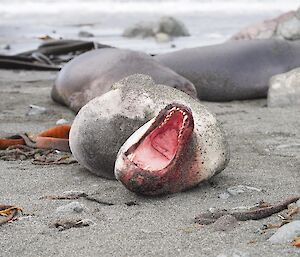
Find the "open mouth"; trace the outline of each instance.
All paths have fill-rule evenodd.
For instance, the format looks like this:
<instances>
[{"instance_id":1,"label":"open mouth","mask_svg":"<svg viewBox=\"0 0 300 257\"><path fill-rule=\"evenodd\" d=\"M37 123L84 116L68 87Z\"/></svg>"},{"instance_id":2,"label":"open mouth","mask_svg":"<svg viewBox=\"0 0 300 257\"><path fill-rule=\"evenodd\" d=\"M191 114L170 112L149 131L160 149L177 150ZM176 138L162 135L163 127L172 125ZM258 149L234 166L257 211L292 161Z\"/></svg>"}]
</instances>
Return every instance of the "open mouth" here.
<instances>
[{"instance_id":1,"label":"open mouth","mask_svg":"<svg viewBox=\"0 0 300 257\"><path fill-rule=\"evenodd\" d=\"M178 156L190 137L192 133L194 125L191 110L185 106L178 104L170 104L161 111L149 129L137 143L128 149L128 150L125 154L130 161L143 170L152 171L157 171L162 170L169 166L174 159Z\"/></svg>"}]
</instances>

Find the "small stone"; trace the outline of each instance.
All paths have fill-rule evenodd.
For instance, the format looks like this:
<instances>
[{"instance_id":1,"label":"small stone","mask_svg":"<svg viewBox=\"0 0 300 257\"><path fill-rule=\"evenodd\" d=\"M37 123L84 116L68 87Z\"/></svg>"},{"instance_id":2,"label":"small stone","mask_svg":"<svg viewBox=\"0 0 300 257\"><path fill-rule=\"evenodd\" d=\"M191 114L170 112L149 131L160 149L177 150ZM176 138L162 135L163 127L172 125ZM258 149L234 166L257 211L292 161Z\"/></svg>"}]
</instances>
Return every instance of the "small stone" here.
<instances>
[{"instance_id":1,"label":"small stone","mask_svg":"<svg viewBox=\"0 0 300 257\"><path fill-rule=\"evenodd\" d=\"M85 206L80 203L76 201L69 203L65 205L61 206L56 209L56 213L80 213L84 211L85 207Z\"/></svg>"},{"instance_id":2,"label":"small stone","mask_svg":"<svg viewBox=\"0 0 300 257\"><path fill-rule=\"evenodd\" d=\"M83 219L80 221L80 225L85 226L89 226L97 224L96 223L90 219Z\"/></svg>"},{"instance_id":3,"label":"small stone","mask_svg":"<svg viewBox=\"0 0 300 257\"><path fill-rule=\"evenodd\" d=\"M297 221L293 221L279 228L274 235L273 235L267 240L270 241L272 243L290 243L295 237L300 236L300 221L298 220L299 221L295 220Z\"/></svg>"},{"instance_id":4,"label":"small stone","mask_svg":"<svg viewBox=\"0 0 300 257\"><path fill-rule=\"evenodd\" d=\"M78 36L80 37L84 37L89 38L90 37L94 37L94 34L87 31L79 31Z\"/></svg>"},{"instance_id":5,"label":"small stone","mask_svg":"<svg viewBox=\"0 0 300 257\"><path fill-rule=\"evenodd\" d=\"M155 36L156 41L159 43L166 43L172 40L171 39L171 38L168 34L164 33L157 33Z\"/></svg>"},{"instance_id":6,"label":"small stone","mask_svg":"<svg viewBox=\"0 0 300 257\"><path fill-rule=\"evenodd\" d=\"M215 231L227 231L232 229L236 226L237 222L237 220L234 216L230 215L224 215L215 221L211 226Z\"/></svg>"},{"instance_id":7,"label":"small stone","mask_svg":"<svg viewBox=\"0 0 300 257\"><path fill-rule=\"evenodd\" d=\"M286 73L279 74L272 77L269 82L269 87L267 103L268 101L268 107L280 107L297 105L300 106L300 83L299 85L300 77L300 68L296 68Z\"/></svg>"},{"instance_id":8,"label":"small stone","mask_svg":"<svg viewBox=\"0 0 300 257\"><path fill-rule=\"evenodd\" d=\"M224 199L225 200L229 198L230 196L230 194L226 192L220 194L217 196L221 199Z\"/></svg>"},{"instance_id":9,"label":"small stone","mask_svg":"<svg viewBox=\"0 0 300 257\"><path fill-rule=\"evenodd\" d=\"M70 124L69 123L66 119L65 119L60 119L56 121L56 125Z\"/></svg>"},{"instance_id":10,"label":"small stone","mask_svg":"<svg viewBox=\"0 0 300 257\"><path fill-rule=\"evenodd\" d=\"M39 106L35 105L31 105L30 104L29 109L26 114L28 116L32 116L44 114L47 112L47 109L44 107Z\"/></svg>"}]
</instances>

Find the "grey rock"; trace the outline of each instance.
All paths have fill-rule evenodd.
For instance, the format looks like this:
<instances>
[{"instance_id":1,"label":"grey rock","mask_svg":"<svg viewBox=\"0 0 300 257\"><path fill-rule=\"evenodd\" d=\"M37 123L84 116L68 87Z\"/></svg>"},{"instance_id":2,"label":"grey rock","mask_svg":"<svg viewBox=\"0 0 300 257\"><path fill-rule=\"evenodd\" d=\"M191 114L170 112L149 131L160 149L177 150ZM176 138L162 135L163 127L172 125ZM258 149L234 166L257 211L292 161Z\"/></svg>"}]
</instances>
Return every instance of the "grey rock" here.
<instances>
[{"instance_id":1,"label":"grey rock","mask_svg":"<svg viewBox=\"0 0 300 257\"><path fill-rule=\"evenodd\" d=\"M279 228L274 235L273 235L267 240L270 241L272 243L290 243L295 237L300 236L300 221L292 221L292 222L285 225Z\"/></svg>"},{"instance_id":2,"label":"grey rock","mask_svg":"<svg viewBox=\"0 0 300 257\"><path fill-rule=\"evenodd\" d=\"M215 119L198 100L192 98L188 95L176 89L162 85L156 85L154 81L148 76L139 74L127 77L114 85L112 90L105 94L92 100L81 109L74 120L70 133L70 145L72 153L79 163L98 176L103 176L111 179L115 178L114 173L114 167L118 151L128 138L138 129L147 122L157 115L159 111L167 105L174 102L185 104L188 106L193 106L192 110L198 110L202 114L197 114L198 118L207 115L207 122L211 122L210 131L203 134L203 139L211 133L215 135L210 137L204 145L209 145L209 149L204 149L207 155L212 154L212 147L215 151L214 155L210 161L203 160L204 165L211 163L215 170L222 170L229 160L229 150L221 128L219 128Z\"/></svg>"},{"instance_id":3,"label":"grey rock","mask_svg":"<svg viewBox=\"0 0 300 257\"><path fill-rule=\"evenodd\" d=\"M94 37L94 34L87 31L79 31L78 36L80 37L84 37L89 38L90 37Z\"/></svg>"},{"instance_id":4,"label":"grey rock","mask_svg":"<svg viewBox=\"0 0 300 257\"><path fill-rule=\"evenodd\" d=\"M122 35L125 37L133 38L134 37L144 38L151 37L156 37L158 42L162 42L160 39L165 41L162 41L166 43L166 39L171 40L171 37L179 37L190 36L190 34L187 29L185 25L180 21L172 17L161 17L159 21L155 22L141 22L129 27L125 29ZM169 35L168 39L165 35ZM159 35L162 33L164 35Z\"/></svg>"},{"instance_id":5,"label":"grey rock","mask_svg":"<svg viewBox=\"0 0 300 257\"><path fill-rule=\"evenodd\" d=\"M212 229L216 231L228 231L234 228L237 224L237 220L234 216L230 215L224 215L215 221L211 226Z\"/></svg>"},{"instance_id":6,"label":"grey rock","mask_svg":"<svg viewBox=\"0 0 300 257\"><path fill-rule=\"evenodd\" d=\"M56 213L60 214L69 213L80 213L84 211L85 207L85 206L80 203L76 201L69 203L65 205L61 206L56 209Z\"/></svg>"},{"instance_id":7,"label":"grey rock","mask_svg":"<svg viewBox=\"0 0 300 257\"><path fill-rule=\"evenodd\" d=\"M187 29L185 25L180 21L174 18L174 17L167 16L165 17L161 17L158 23L157 27L154 31L157 33L164 33L170 36L177 37L183 37L190 36L190 34Z\"/></svg>"},{"instance_id":8,"label":"grey rock","mask_svg":"<svg viewBox=\"0 0 300 257\"><path fill-rule=\"evenodd\" d=\"M276 34L288 40L299 40L300 38L300 19L299 19L296 17L292 17L292 18L279 24L277 28Z\"/></svg>"},{"instance_id":9,"label":"grey rock","mask_svg":"<svg viewBox=\"0 0 300 257\"><path fill-rule=\"evenodd\" d=\"M296 68L286 73L276 75L271 78L269 84L268 98L267 101L269 107L280 107L296 105L300 105L300 68Z\"/></svg>"},{"instance_id":10,"label":"grey rock","mask_svg":"<svg viewBox=\"0 0 300 257\"><path fill-rule=\"evenodd\" d=\"M29 109L26 114L28 116L32 116L44 114L47 112L47 109L44 107L39 106L35 105L31 105L30 104Z\"/></svg>"},{"instance_id":11,"label":"grey rock","mask_svg":"<svg viewBox=\"0 0 300 257\"><path fill-rule=\"evenodd\" d=\"M125 29L122 35L122 36L131 38L136 37L144 38L149 37L153 37L155 34L153 30L154 24L151 22L143 22L136 24Z\"/></svg>"}]
</instances>

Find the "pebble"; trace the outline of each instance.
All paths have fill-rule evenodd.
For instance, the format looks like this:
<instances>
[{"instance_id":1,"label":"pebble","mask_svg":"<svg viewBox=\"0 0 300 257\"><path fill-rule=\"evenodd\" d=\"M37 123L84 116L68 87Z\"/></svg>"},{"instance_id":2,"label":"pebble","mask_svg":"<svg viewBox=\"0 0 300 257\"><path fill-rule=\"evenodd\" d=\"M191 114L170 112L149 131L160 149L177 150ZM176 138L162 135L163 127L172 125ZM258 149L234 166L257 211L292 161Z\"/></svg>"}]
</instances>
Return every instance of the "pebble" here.
<instances>
[{"instance_id":1,"label":"pebble","mask_svg":"<svg viewBox=\"0 0 300 257\"><path fill-rule=\"evenodd\" d=\"M61 125L70 123L67 121L69 120L64 119L60 119L56 121L56 125Z\"/></svg>"},{"instance_id":2,"label":"pebble","mask_svg":"<svg viewBox=\"0 0 300 257\"><path fill-rule=\"evenodd\" d=\"M47 111L48 110L44 107L39 106L35 105L29 105L29 109L26 114L28 116L40 115L46 113Z\"/></svg>"},{"instance_id":3,"label":"pebble","mask_svg":"<svg viewBox=\"0 0 300 257\"><path fill-rule=\"evenodd\" d=\"M220 194L219 193L218 198L225 200L228 199L231 195L227 192L225 192Z\"/></svg>"},{"instance_id":4,"label":"pebble","mask_svg":"<svg viewBox=\"0 0 300 257\"><path fill-rule=\"evenodd\" d=\"M67 204L59 207L56 209L56 213L71 213L75 212L76 213L80 213L84 211L85 207L84 205L76 201L74 201L72 202Z\"/></svg>"},{"instance_id":5,"label":"pebble","mask_svg":"<svg viewBox=\"0 0 300 257\"><path fill-rule=\"evenodd\" d=\"M211 226L212 229L216 231L228 231L236 227L237 223L237 219L234 216L230 215L224 215L215 221Z\"/></svg>"},{"instance_id":6,"label":"pebble","mask_svg":"<svg viewBox=\"0 0 300 257\"><path fill-rule=\"evenodd\" d=\"M292 242L295 237L300 236L300 220L295 220L279 228L276 232L276 233L271 236L268 240L269 242L274 243L288 243Z\"/></svg>"}]
</instances>

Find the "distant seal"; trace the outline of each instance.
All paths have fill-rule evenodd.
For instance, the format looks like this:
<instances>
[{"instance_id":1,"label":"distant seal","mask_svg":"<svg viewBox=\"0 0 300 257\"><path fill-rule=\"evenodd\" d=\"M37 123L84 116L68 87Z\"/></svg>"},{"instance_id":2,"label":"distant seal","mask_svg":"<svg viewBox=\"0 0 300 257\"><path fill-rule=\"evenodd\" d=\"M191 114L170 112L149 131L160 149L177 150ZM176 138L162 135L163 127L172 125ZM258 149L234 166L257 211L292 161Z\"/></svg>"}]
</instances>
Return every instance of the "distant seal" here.
<instances>
[{"instance_id":1,"label":"distant seal","mask_svg":"<svg viewBox=\"0 0 300 257\"><path fill-rule=\"evenodd\" d=\"M53 100L62 104L69 106L73 111L78 112L80 108L92 99L105 93L111 90L113 84L122 79L130 75L138 73L149 75L153 78L156 83L162 84L176 88L194 97L197 96L196 90L193 84L189 81L168 68L162 65L146 54L128 50L109 48L105 48L87 52L75 58L64 66L58 75L51 93Z\"/></svg>"},{"instance_id":2,"label":"distant seal","mask_svg":"<svg viewBox=\"0 0 300 257\"><path fill-rule=\"evenodd\" d=\"M168 67L189 80L194 84L197 90L199 99L210 101L225 101L264 98L267 96L269 79L274 75L285 72L300 66L300 43L281 40L270 40L234 41L216 45L195 48L185 49L170 53L159 55L154 58L164 65Z\"/></svg>"}]
</instances>

